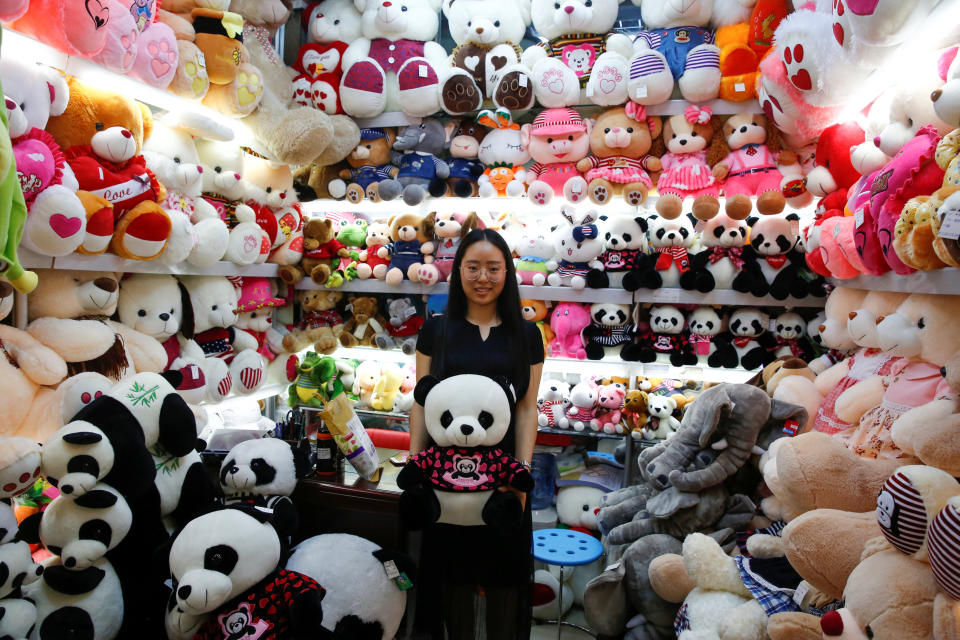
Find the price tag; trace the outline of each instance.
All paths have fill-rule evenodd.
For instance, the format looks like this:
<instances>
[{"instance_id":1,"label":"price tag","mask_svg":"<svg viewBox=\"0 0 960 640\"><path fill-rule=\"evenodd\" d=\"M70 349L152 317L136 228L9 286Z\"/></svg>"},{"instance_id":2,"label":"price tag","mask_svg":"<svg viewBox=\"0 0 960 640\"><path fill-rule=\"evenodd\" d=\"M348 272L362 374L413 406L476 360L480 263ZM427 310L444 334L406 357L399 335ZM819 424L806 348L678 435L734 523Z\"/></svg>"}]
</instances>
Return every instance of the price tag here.
<instances>
[{"instance_id":1,"label":"price tag","mask_svg":"<svg viewBox=\"0 0 960 640\"><path fill-rule=\"evenodd\" d=\"M418 69L419 77L423 78L427 78L428 76L428 69L427 65L420 64Z\"/></svg>"},{"instance_id":2,"label":"price tag","mask_svg":"<svg viewBox=\"0 0 960 640\"><path fill-rule=\"evenodd\" d=\"M855 227L858 228L863 225L864 221L864 213L862 209L858 209L854 214L855 222Z\"/></svg>"},{"instance_id":3,"label":"price tag","mask_svg":"<svg viewBox=\"0 0 960 640\"><path fill-rule=\"evenodd\" d=\"M744 83L735 83L734 88L735 88L735 92L742 93L746 91L746 87Z\"/></svg>"},{"instance_id":4,"label":"price tag","mask_svg":"<svg viewBox=\"0 0 960 640\"><path fill-rule=\"evenodd\" d=\"M396 578L400 576L400 572L397 567L395 561L389 560L384 563L384 568L386 572L388 578L392 579Z\"/></svg>"},{"instance_id":5,"label":"price tag","mask_svg":"<svg viewBox=\"0 0 960 640\"><path fill-rule=\"evenodd\" d=\"M592 97L594 94L593 84L588 84L586 88L586 97Z\"/></svg>"},{"instance_id":6,"label":"price tag","mask_svg":"<svg viewBox=\"0 0 960 640\"><path fill-rule=\"evenodd\" d=\"M801 605L803 600L810 589L810 585L806 581L802 581L798 586L794 593L793 598L794 601L797 605Z\"/></svg>"},{"instance_id":7,"label":"price tag","mask_svg":"<svg viewBox=\"0 0 960 640\"><path fill-rule=\"evenodd\" d=\"M199 66L205 69L206 68L205 61L205 56L203 52L202 51L198 51L197 53Z\"/></svg>"},{"instance_id":8,"label":"price tag","mask_svg":"<svg viewBox=\"0 0 960 640\"><path fill-rule=\"evenodd\" d=\"M641 99L647 97L647 88L644 84L644 86L640 86L636 88L635 94L635 98Z\"/></svg>"},{"instance_id":9,"label":"price tag","mask_svg":"<svg viewBox=\"0 0 960 640\"><path fill-rule=\"evenodd\" d=\"M526 75L522 74L519 77L519 85L522 89L523 88L527 87L528 83L528 78Z\"/></svg>"},{"instance_id":10,"label":"price tag","mask_svg":"<svg viewBox=\"0 0 960 640\"><path fill-rule=\"evenodd\" d=\"M938 232L938 236L946 239L957 240L960 236L960 211L954 210L946 213L941 222Z\"/></svg>"},{"instance_id":11,"label":"price tag","mask_svg":"<svg viewBox=\"0 0 960 640\"><path fill-rule=\"evenodd\" d=\"M679 302L680 298L680 290L667 288L668 289L657 289L652 291L651 298L653 301L662 302Z\"/></svg>"}]
</instances>

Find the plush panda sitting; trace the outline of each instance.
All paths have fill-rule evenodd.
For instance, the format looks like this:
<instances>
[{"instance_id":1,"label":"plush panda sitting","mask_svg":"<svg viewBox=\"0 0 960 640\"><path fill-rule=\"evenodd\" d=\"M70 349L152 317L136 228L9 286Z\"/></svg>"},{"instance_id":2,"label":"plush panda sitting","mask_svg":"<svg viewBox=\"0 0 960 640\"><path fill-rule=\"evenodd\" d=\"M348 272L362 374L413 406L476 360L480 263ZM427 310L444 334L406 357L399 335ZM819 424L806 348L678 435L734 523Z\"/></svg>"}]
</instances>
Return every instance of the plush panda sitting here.
<instances>
[{"instance_id":1,"label":"plush panda sitting","mask_svg":"<svg viewBox=\"0 0 960 640\"><path fill-rule=\"evenodd\" d=\"M584 329L582 333L587 359L598 360L603 358L607 348L621 347L630 343L632 339L634 326L631 320L630 308L628 305L611 303L597 303L590 306L591 324Z\"/></svg>"},{"instance_id":2,"label":"plush panda sitting","mask_svg":"<svg viewBox=\"0 0 960 640\"><path fill-rule=\"evenodd\" d=\"M627 273L623 279L623 288L629 291L635 291L640 288L655 289L663 287L678 288L682 274L690 268L690 257L688 252L694 244L695 236L693 225L689 216L681 216L675 219L667 219L653 214L647 219L651 256L635 269Z\"/></svg>"},{"instance_id":3,"label":"plush panda sitting","mask_svg":"<svg viewBox=\"0 0 960 640\"><path fill-rule=\"evenodd\" d=\"M712 367L735 368L739 366L750 371L770 363L774 358L772 348L775 340L767 330L769 319L766 313L756 308L747 307L738 309L729 316L728 331L716 336L717 349L708 359L708 365Z\"/></svg>"},{"instance_id":4,"label":"plush panda sitting","mask_svg":"<svg viewBox=\"0 0 960 640\"><path fill-rule=\"evenodd\" d=\"M80 497L90 490L113 469L114 461L114 451L110 441L101 429L85 421L75 421L67 424L52 434L44 444L41 453L41 467L44 475L48 482L59 489L61 494L75 498Z\"/></svg>"},{"instance_id":5,"label":"plush panda sitting","mask_svg":"<svg viewBox=\"0 0 960 640\"><path fill-rule=\"evenodd\" d=\"M415 399L423 406L426 428L435 445L410 458L396 482L403 491L400 503L401 517L408 528L417 529L437 523L465 526L487 525L506 528L520 526L523 508L514 492L496 490L506 485L527 493L533 489L533 477L519 460L498 447L510 424L516 401L512 387L505 379L466 374L449 377L441 381L432 375L421 378L415 389Z\"/></svg>"},{"instance_id":6,"label":"plush panda sitting","mask_svg":"<svg viewBox=\"0 0 960 640\"><path fill-rule=\"evenodd\" d=\"M600 232L604 240L604 251L598 259L603 265L602 269L591 269L587 275L587 286L593 288L622 287L624 275L630 271L646 269L648 258L644 251L646 242L647 220L641 216L621 215L610 217L600 215Z\"/></svg>"},{"instance_id":7,"label":"plush panda sitting","mask_svg":"<svg viewBox=\"0 0 960 640\"><path fill-rule=\"evenodd\" d=\"M690 339L694 354L697 358L699 364L706 365L708 358L717 350L713 340L723 329L721 316L714 308L707 306L701 306L693 310L688 317L688 323Z\"/></svg>"},{"instance_id":8,"label":"plush panda sitting","mask_svg":"<svg viewBox=\"0 0 960 640\"><path fill-rule=\"evenodd\" d=\"M35 563L31 556L29 543L17 540L0 544L0 638L9 638L17 640L27 637L36 620L36 609L32 603L22 598L22 588L36 581L43 574L43 567ZM12 533L16 533L15 520ZM0 509L7 505L0 503Z\"/></svg>"},{"instance_id":9,"label":"plush panda sitting","mask_svg":"<svg viewBox=\"0 0 960 640\"><path fill-rule=\"evenodd\" d=\"M759 218L750 218L751 230L750 244L752 256L753 271L760 274L766 284L766 292L777 300L783 300L790 296L801 298L811 293L807 283L799 273L806 270L804 254L797 249L799 235L796 229L796 216L791 215L786 217L772 215ZM759 287L749 291L755 295L763 295L760 291L763 287ZM742 292L749 292L744 289L738 288Z\"/></svg>"},{"instance_id":10,"label":"plush panda sitting","mask_svg":"<svg viewBox=\"0 0 960 640\"><path fill-rule=\"evenodd\" d=\"M780 356L801 358L804 362L808 362L814 358L814 352L812 343L806 333L807 322L797 312L786 312L777 316L773 323L773 331L775 342L774 357Z\"/></svg>"},{"instance_id":11,"label":"plush panda sitting","mask_svg":"<svg viewBox=\"0 0 960 640\"><path fill-rule=\"evenodd\" d=\"M697 356L694 354L684 315L678 308L672 305L657 305L650 309L649 329L638 334L635 342L623 348L623 358L628 361L655 362L663 357L669 360L670 364L677 367L698 364Z\"/></svg>"},{"instance_id":12,"label":"plush panda sitting","mask_svg":"<svg viewBox=\"0 0 960 640\"><path fill-rule=\"evenodd\" d=\"M169 562L173 591L164 622L169 638L193 638L197 640L233 640L243 638L287 638L299 640L334 638L333 634L322 626L324 589L311 578L299 573L279 568L281 557L281 543L267 516L254 509L226 508L205 514L189 522L179 533L170 547Z\"/></svg>"},{"instance_id":13,"label":"plush panda sitting","mask_svg":"<svg viewBox=\"0 0 960 640\"><path fill-rule=\"evenodd\" d=\"M721 213L706 222L699 222L697 228L700 232L701 243L706 249L691 257L691 268L682 274L679 281L680 286L687 290L697 290L704 293L717 289L723 290L732 289L743 291L763 290L764 282L756 269L745 269L744 247L747 241L749 229L745 221L733 219Z\"/></svg>"},{"instance_id":14,"label":"plush panda sitting","mask_svg":"<svg viewBox=\"0 0 960 640\"><path fill-rule=\"evenodd\" d=\"M311 471L309 452L292 446L283 440L266 438L243 441L230 449L221 466L219 477L226 507L241 505L256 509L266 515L282 541L289 544L289 538L296 533L299 522L296 509L290 497L295 489L299 478L306 477Z\"/></svg>"}]
</instances>

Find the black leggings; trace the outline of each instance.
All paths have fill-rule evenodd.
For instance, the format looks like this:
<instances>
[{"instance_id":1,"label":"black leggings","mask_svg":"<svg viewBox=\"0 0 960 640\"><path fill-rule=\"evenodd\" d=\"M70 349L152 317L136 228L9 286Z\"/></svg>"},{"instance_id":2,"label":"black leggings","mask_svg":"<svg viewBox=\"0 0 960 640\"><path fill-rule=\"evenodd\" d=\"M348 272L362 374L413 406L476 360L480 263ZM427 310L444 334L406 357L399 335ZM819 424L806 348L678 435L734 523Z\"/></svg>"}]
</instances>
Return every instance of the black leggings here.
<instances>
[{"instance_id":1,"label":"black leggings","mask_svg":"<svg viewBox=\"0 0 960 640\"><path fill-rule=\"evenodd\" d=\"M521 587L498 587L485 589L485 598L477 597L475 589L467 585L450 585L444 595L444 615L448 640L476 640L478 633L477 620L482 598L485 602L485 623L487 640L518 640L529 637L529 622L524 630L516 628L523 622L519 609L522 600Z\"/></svg>"}]
</instances>

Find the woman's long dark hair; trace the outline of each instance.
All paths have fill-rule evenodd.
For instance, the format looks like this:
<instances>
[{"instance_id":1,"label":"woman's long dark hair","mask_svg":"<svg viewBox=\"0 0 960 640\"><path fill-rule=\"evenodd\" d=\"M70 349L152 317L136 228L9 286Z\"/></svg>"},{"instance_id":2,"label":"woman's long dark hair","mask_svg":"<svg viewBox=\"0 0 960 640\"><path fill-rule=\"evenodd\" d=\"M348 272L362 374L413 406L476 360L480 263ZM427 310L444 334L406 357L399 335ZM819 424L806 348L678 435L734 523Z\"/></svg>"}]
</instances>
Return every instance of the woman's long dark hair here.
<instances>
[{"instance_id":1,"label":"woman's long dark hair","mask_svg":"<svg viewBox=\"0 0 960 640\"><path fill-rule=\"evenodd\" d=\"M511 352L516 354L513 380L517 387L518 399L523 397L529 384L530 365L527 356L529 352L527 341L525 321L523 318L518 285L511 251L503 238L497 231L490 229L473 229L462 239L455 256L449 280L449 292L446 310L447 317L453 320L465 320L468 302L462 285L460 269L466 250L475 243L485 241L495 246L502 254L505 262L504 287L497 299L497 310L502 328L508 335Z\"/></svg>"}]
</instances>

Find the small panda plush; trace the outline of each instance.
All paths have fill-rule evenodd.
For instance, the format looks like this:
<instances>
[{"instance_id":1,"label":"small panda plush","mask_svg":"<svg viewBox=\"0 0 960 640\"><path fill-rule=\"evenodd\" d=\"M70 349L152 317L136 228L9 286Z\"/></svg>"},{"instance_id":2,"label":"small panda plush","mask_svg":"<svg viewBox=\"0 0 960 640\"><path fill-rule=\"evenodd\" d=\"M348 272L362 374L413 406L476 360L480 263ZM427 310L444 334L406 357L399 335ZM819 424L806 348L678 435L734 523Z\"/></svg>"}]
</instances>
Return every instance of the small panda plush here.
<instances>
[{"instance_id":1,"label":"small panda plush","mask_svg":"<svg viewBox=\"0 0 960 640\"><path fill-rule=\"evenodd\" d=\"M36 609L36 626L31 638L88 638L94 640L110 640L118 638L125 611L124 601L120 579L109 561L103 557L82 571L70 570L55 560L46 565L41 579L23 588L23 595L33 603Z\"/></svg>"},{"instance_id":2,"label":"small panda plush","mask_svg":"<svg viewBox=\"0 0 960 640\"><path fill-rule=\"evenodd\" d=\"M717 289L725 290L734 288L734 282L741 289L753 290L756 286L756 270L745 269L744 249L749 231L746 221L729 218L723 212L709 220L699 222L697 228L700 233L701 243L706 249L694 255L691 259L691 268L681 275L679 283L681 287L687 290L697 290L704 293Z\"/></svg>"},{"instance_id":3,"label":"small panda plush","mask_svg":"<svg viewBox=\"0 0 960 640\"><path fill-rule=\"evenodd\" d=\"M796 249L798 234L794 220L784 216L768 215L761 218L750 218L751 232L750 246L754 255L753 263L762 275L766 284L767 293L778 300L783 300L790 296L797 298L805 297L809 290L806 282L800 276L800 270L805 268L804 254ZM759 295L757 291L748 291Z\"/></svg>"},{"instance_id":4,"label":"small panda plush","mask_svg":"<svg viewBox=\"0 0 960 640\"><path fill-rule=\"evenodd\" d=\"M707 306L702 306L693 310L688 317L688 325L691 343L699 364L706 365L709 356L715 352L716 348L714 341L715 337L723 331L723 320L719 314L714 308Z\"/></svg>"},{"instance_id":5,"label":"small panda plush","mask_svg":"<svg viewBox=\"0 0 960 640\"><path fill-rule=\"evenodd\" d=\"M772 351L774 339L767 329L769 325L769 316L759 309L750 307L736 309L729 317L728 330L716 338L717 347L715 353L708 358L708 365L712 367L736 368L738 365L745 369L752 370L770 363L774 358Z\"/></svg>"},{"instance_id":6,"label":"small panda plush","mask_svg":"<svg viewBox=\"0 0 960 640\"><path fill-rule=\"evenodd\" d=\"M441 380L429 375L420 379L415 390L415 399L423 406L426 428L435 445L411 457L397 478L397 485L404 490L400 503L401 518L409 529L423 528L437 522L463 526L486 525L505 528L518 526L522 518L522 507L515 493L496 491L499 486L510 486L527 493L533 488L532 476L519 460L498 447L510 424L516 401L512 387L506 380L464 373Z\"/></svg>"},{"instance_id":7,"label":"small panda plush","mask_svg":"<svg viewBox=\"0 0 960 640\"><path fill-rule=\"evenodd\" d=\"M774 321L773 330L775 341L774 357L784 356L801 358L805 363L814 357L813 349L805 331L806 321L798 314L794 312L786 312L777 316Z\"/></svg>"},{"instance_id":8,"label":"small panda plush","mask_svg":"<svg viewBox=\"0 0 960 640\"><path fill-rule=\"evenodd\" d=\"M641 216L620 215L609 217L600 215L600 233L604 240L604 250L598 260L603 264L602 269L592 269L587 275L587 286L593 288L621 287L625 273L646 268L649 257L643 252L646 244L647 220Z\"/></svg>"},{"instance_id":9,"label":"small panda plush","mask_svg":"<svg viewBox=\"0 0 960 640\"><path fill-rule=\"evenodd\" d=\"M296 487L298 479L309 475L311 468L308 451L290 446L286 441L270 438L246 440L233 447L226 456L221 466L219 477L226 506L245 505L268 515L282 541L294 535L298 527L297 511L290 497Z\"/></svg>"},{"instance_id":10,"label":"small panda plush","mask_svg":"<svg viewBox=\"0 0 960 640\"><path fill-rule=\"evenodd\" d=\"M631 321L630 307L628 305L611 303L597 303L590 306L591 324L584 329L582 334L587 358L594 360L598 360L604 357L607 348L620 347L632 341L634 325Z\"/></svg>"},{"instance_id":11,"label":"small panda plush","mask_svg":"<svg viewBox=\"0 0 960 640\"><path fill-rule=\"evenodd\" d=\"M322 627L324 589L308 576L280 568L281 544L276 532L263 514L244 508L227 508L205 514L189 522L174 539L169 552L169 563L173 594L166 616L168 636L183 637L184 628L197 628L194 640L233 640L247 637L300 638L333 638L332 633Z\"/></svg>"},{"instance_id":12,"label":"small panda plush","mask_svg":"<svg viewBox=\"0 0 960 640\"><path fill-rule=\"evenodd\" d=\"M19 598L21 588L36 581L43 574L43 567L35 563L31 555L30 546L26 541L19 540L0 545L0 599L7 598Z\"/></svg>"},{"instance_id":13,"label":"small panda plush","mask_svg":"<svg viewBox=\"0 0 960 640\"><path fill-rule=\"evenodd\" d=\"M623 359L644 362L656 362L662 355L674 366L696 365L698 361L693 349L683 313L674 305L655 305L650 310L649 329L638 333L634 343L624 348Z\"/></svg>"},{"instance_id":14,"label":"small panda plush","mask_svg":"<svg viewBox=\"0 0 960 640\"><path fill-rule=\"evenodd\" d=\"M132 525L132 511L123 496L115 489L103 483L99 483L82 495L75 498L62 495L54 499L43 513L39 526L39 539L49 551L60 557L64 568L71 570L82 570L92 565L120 543L127 535Z\"/></svg>"},{"instance_id":15,"label":"small panda plush","mask_svg":"<svg viewBox=\"0 0 960 640\"><path fill-rule=\"evenodd\" d=\"M46 479L64 495L75 498L83 495L92 488L112 470L114 462L114 451L109 439L99 428L86 421L73 421L58 430L44 443L41 453L41 468Z\"/></svg>"},{"instance_id":16,"label":"small panda plush","mask_svg":"<svg viewBox=\"0 0 960 640\"><path fill-rule=\"evenodd\" d=\"M635 291L640 288L657 289L662 287L675 288L679 287L680 278L690 267L689 249L693 246L695 239L694 227L689 216L681 216L672 220L655 215L647 217L650 253L647 261L638 268L627 273L623 279L623 288L629 291Z\"/></svg>"}]
</instances>

